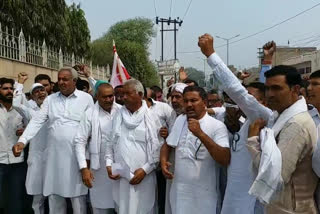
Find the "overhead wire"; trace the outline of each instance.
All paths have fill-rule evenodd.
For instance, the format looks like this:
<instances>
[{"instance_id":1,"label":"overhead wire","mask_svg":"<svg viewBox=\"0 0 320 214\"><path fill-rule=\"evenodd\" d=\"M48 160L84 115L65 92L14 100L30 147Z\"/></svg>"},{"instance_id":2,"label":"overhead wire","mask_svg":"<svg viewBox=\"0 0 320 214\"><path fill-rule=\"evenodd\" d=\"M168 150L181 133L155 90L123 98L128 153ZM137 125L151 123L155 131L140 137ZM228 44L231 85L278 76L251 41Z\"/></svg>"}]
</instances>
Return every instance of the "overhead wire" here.
<instances>
[{"instance_id":1,"label":"overhead wire","mask_svg":"<svg viewBox=\"0 0 320 214\"><path fill-rule=\"evenodd\" d=\"M183 16L182 20L184 20L190 8L191 4L193 0L190 0L189 4Z\"/></svg>"},{"instance_id":2,"label":"overhead wire","mask_svg":"<svg viewBox=\"0 0 320 214\"><path fill-rule=\"evenodd\" d=\"M187 15L189 11L193 0L190 0L185 12L182 19L180 20L184 21L186 16ZM169 52L170 53L172 51L173 45L171 45ZM178 41L180 41L181 35L183 34L180 34ZM177 53L179 53L178 51Z\"/></svg>"},{"instance_id":3,"label":"overhead wire","mask_svg":"<svg viewBox=\"0 0 320 214\"><path fill-rule=\"evenodd\" d=\"M153 1L154 5L154 7L156 18L157 16L157 11L156 4L156 0Z\"/></svg>"},{"instance_id":4,"label":"overhead wire","mask_svg":"<svg viewBox=\"0 0 320 214\"><path fill-rule=\"evenodd\" d=\"M229 45L232 44L245 40L257 35L265 32L276 27L293 19L315 8L319 6L320 6L320 3L318 3L313 6L300 12L297 14L284 20L269 27L259 31L251 34L247 36L229 43ZM201 51L187 51L185 52L178 52L181 53L196 53ZM214 48L218 48L227 46L227 44L225 44L216 47Z\"/></svg>"}]
</instances>

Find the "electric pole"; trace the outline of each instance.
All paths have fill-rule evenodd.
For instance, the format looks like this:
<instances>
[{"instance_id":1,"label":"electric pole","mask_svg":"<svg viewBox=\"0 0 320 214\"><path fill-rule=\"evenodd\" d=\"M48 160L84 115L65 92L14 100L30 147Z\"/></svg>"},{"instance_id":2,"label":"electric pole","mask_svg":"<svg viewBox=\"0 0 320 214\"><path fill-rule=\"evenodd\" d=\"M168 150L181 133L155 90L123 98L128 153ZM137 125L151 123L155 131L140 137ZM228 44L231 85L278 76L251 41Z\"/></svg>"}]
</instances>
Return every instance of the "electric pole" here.
<instances>
[{"instance_id":1,"label":"electric pole","mask_svg":"<svg viewBox=\"0 0 320 214\"><path fill-rule=\"evenodd\" d=\"M179 16L177 19L173 19L173 21L170 16L169 19L162 18L156 17L156 24L161 23L161 57L161 61L165 60L164 59L164 51L163 36L163 32L168 31L174 31L174 57L175 61L177 58L177 54L176 45L177 41L176 38L176 34L178 30L177 28L177 24L178 24L180 28L183 22L183 21L179 19ZM164 23L167 23L170 27L170 24L174 24L174 28L172 29L163 29Z\"/></svg>"}]
</instances>

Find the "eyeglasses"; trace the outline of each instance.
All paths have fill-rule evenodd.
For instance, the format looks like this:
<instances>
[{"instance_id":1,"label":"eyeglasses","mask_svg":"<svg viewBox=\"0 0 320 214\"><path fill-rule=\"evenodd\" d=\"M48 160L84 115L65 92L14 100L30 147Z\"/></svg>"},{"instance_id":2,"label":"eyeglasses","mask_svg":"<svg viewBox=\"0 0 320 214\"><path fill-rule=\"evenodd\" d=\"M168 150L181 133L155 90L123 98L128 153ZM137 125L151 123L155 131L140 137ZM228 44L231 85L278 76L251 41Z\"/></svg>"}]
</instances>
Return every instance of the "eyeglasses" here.
<instances>
[{"instance_id":1,"label":"eyeglasses","mask_svg":"<svg viewBox=\"0 0 320 214\"><path fill-rule=\"evenodd\" d=\"M237 143L238 143L240 139L240 135L237 133L236 132L233 136L233 138L231 142L231 148L233 151L237 151Z\"/></svg>"}]
</instances>

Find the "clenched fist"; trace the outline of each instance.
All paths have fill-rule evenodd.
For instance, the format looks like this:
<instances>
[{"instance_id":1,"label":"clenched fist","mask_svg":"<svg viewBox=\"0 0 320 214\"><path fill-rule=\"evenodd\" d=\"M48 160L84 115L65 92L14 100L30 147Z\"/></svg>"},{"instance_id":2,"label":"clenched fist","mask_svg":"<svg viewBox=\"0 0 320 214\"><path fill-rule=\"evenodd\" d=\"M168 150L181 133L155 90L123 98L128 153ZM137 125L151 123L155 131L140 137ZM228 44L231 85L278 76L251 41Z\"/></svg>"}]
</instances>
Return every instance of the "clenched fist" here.
<instances>
[{"instance_id":1,"label":"clenched fist","mask_svg":"<svg viewBox=\"0 0 320 214\"><path fill-rule=\"evenodd\" d=\"M13 153L15 157L19 157L21 154L25 146L23 143L19 142L15 144L12 149Z\"/></svg>"},{"instance_id":2,"label":"clenched fist","mask_svg":"<svg viewBox=\"0 0 320 214\"><path fill-rule=\"evenodd\" d=\"M214 47L214 39L211 35L207 34L205 34L199 37L198 45L200 48L202 53L207 57L208 57L215 52Z\"/></svg>"}]
</instances>

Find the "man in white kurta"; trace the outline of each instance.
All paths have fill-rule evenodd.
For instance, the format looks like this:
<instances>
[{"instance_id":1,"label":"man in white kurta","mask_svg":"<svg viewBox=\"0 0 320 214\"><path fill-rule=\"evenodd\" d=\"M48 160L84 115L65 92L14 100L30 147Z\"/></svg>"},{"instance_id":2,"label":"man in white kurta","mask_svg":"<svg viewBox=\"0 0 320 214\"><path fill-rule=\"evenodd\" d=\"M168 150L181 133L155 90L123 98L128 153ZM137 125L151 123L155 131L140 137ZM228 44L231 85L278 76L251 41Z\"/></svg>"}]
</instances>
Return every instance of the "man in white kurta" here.
<instances>
[{"instance_id":1,"label":"man in white kurta","mask_svg":"<svg viewBox=\"0 0 320 214\"><path fill-rule=\"evenodd\" d=\"M234 74L227 67L216 53L214 53L208 57L208 63L213 70L214 77L219 83L222 90L236 103L246 116L247 118L243 125L241 127L239 131L235 133L231 140L231 161L227 171L227 184L221 214L227 214L231 213L236 214L241 214L243 213L254 214L255 210L256 198L248 193L249 190L254 180L254 175L250 167L252 160L249 152L246 147L249 126L251 122L259 118L262 118L267 121L272 114L271 110L261 104L257 99L257 95L252 93L252 95L248 92L255 91L254 87L251 91L244 88Z\"/></svg>"},{"instance_id":2,"label":"man in white kurta","mask_svg":"<svg viewBox=\"0 0 320 214\"><path fill-rule=\"evenodd\" d=\"M96 104L91 108L86 111L80 123L80 127L75 137L75 148L79 167L82 173L82 177L86 185L91 189L89 190L91 203L94 214L108 214L114 213L114 202L112 196L112 184L111 180L108 176L105 166L105 156L107 135L112 135L112 118L117 113L121 106L114 102L114 92L112 86L107 83L99 80L96 84L100 84L96 88L97 92L96 94L97 100ZM90 167L88 167L86 160L86 151L89 151Z\"/></svg>"},{"instance_id":3,"label":"man in white kurta","mask_svg":"<svg viewBox=\"0 0 320 214\"><path fill-rule=\"evenodd\" d=\"M223 123L209 116L206 112L206 92L202 88L195 86L190 86L184 89L184 99L186 115L180 115L176 121L169 136L166 141L168 146L175 148L175 169L172 175L168 170L169 166L168 163L169 153L162 146L161 153L161 164L164 175L168 178L173 178L170 194L170 198L171 210L173 214L192 214L197 213L202 214L211 213L215 214L219 195L218 180L219 176L218 171L218 164L228 165L230 158L228 135L227 129Z\"/></svg>"},{"instance_id":4,"label":"man in white kurta","mask_svg":"<svg viewBox=\"0 0 320 214\"><path fill-rule=\"evenodd\" d=\"M160 146L157 136L158 131L151 118L147 105L143 99L144 90L142 84L137 80L129 80L124 85L124 100L125 104L115 116L113 120L113 131L114 137L107 142L106 163L108 170L109 177L115 180L113 184L113 197L117 205L119 214L144 214L155 213L156 180L155 170L160 155L156 153Z\"/></svg>"},{"instance_id":5,"label":"man in white kurta","mask_svg":"<svg viewBox=\"0 0 320 214\"><path fill-rule=\"evenodd\" d=\"M85 195L89 192L84 184L83 184L77 162L76 156L74 150L74 137L79 127L80 120L85 111L93 105L92 97L86 93L76 90L75 86L78 75L74 69L68 67L64 67L58 71L58 81L60 92L51 95L46 98L39 113L32 119L23 134L20 138L18 143L13 148L14 154L18 156L23 148L38 132L42 128L44 124L48 123L47 141L47 146L43 154L46 158L44 165L43 196L49 196L49 203L50 213L66 213L66 203L65 198L71 198L73 213L78 214L86 213Z\"/></svg>"},{"instance_id":6,"label":"man in white kurta","mask_svg":"<svg viewBox=\"0 0 320 214\"><path fill-rule=\"evenodd\" d=\"M45 150L47 143L47 125L44 125L39 132L30 142L28 157L28 162L27 160L28 167L26 181L26 189L28 194L33 196L33 200L32 207L35 213L36 214L40 214L44 213L44 202L45 198L42 193L43 193L43 164L44 160L43 153ZM42 84L38 83L33 84L30 93L33 97L33 99L37 105L32 107L26 103L26 99L23 93L23 84L27 77L26 75L18 75L18 83L16 83L16 88L14 93L13 104L13 108L28 122L40 111L40 107L47 96L47 92Z\"/></svg>"},{"instance_id":7,"label":"man in white kurta","mask_svg":"<svg viewBox=\"0 0 320 214\"><path fill-rule=\"evenodd\" d=\"M12 147L16 142L18 138L16 134L18 129L21 129L23 126L23 119L16 110L12 108L12 100L13 96L14 80L5 78L0 78L0 200L7 199L4 207L4 213L8 213L21 214L25 212L23 208L25 193L25 189L24 185L25 179L26 166L24 162L24 154L22 153L21 157L15 157L12 151ZM6 187L9 191L4 195L4 187Z\"/></svg>"},{"instance_id":8,"label":"man in white kurta","mask_svg":"<svg viewBox=\"0 0 320 214\"><path fill-rule=\"evenodd\" d=\"M169 104L162 102L153 100L152 98L147 98L145 95L145 101L146 101L150 111L151 115L155 116L154 121L157 127L160 131L158 134L158 139L161 145L163 144L165 139L170 131L176 118L176 115L173 109ZM164 191L166 188L166 180L163 175L160 167L157 167L156 174L157 179L158 199L157 201L159 213L165 213L166 191Z\"/></svg>"},{"instance_id":9,"label":"man in white kurta","mask_svg":"<svg viewBox=\"0 0 320 214\"><path fill-rule=\"evenodd\" d=\"M176 118L184 112L183 105L183 91L186 86L187 88L187 85L183 83L175 83L177 84L172 85L172 90L170 96L171 104L174 110L172 113L171 117L175 119L174 120L175 122ZM168 179L167 178L166 186L165 207L165 213L167 214L171 214L170 197L170 191L172 183L172 180ZM161 130L160 128L160 135L165 139L167 138L169 133L168 129L166 129L162 128ZM174 152L171 152L169 159L169 161L172 165L171 166L171 170L174 171L174 158L175 160ZM162 146L167 147L166 143ZM170 130L170 132L172 128L171 126Z\"/></svg>"}]
</instances>

